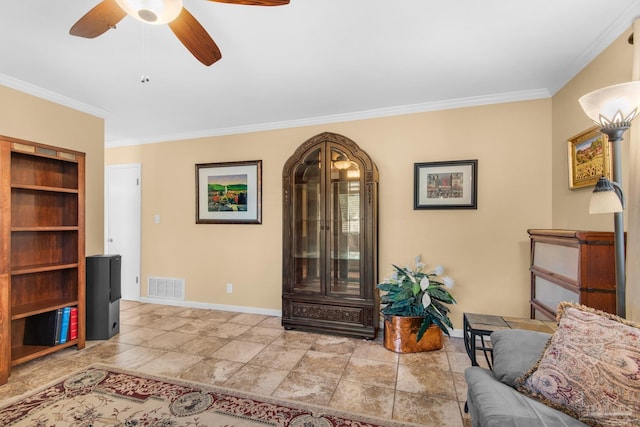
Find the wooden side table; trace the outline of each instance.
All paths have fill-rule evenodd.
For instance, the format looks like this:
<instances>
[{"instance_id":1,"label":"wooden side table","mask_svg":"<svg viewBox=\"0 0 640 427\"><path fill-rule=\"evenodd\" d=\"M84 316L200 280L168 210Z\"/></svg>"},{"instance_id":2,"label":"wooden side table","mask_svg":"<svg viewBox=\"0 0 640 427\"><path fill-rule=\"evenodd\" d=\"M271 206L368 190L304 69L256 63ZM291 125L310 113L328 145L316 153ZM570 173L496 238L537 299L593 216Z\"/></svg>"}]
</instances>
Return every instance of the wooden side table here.
<instances>
[{"instance_id":1,"label":"wooden side table","mask_svg":"<svg viewBox=\"0 0 640 427\"><path fill-rule=\"evenodd\" d=\"M551 334L558 328L556 322L530 319L471 313L463 313L463 331L465 348L473 366L479 366L476 357L478 351L482 351L489 368L492 369L492 348L489 340L484 339L495 331L505 329L522 329L548 333Z\"/></svg>"}]
</instances>

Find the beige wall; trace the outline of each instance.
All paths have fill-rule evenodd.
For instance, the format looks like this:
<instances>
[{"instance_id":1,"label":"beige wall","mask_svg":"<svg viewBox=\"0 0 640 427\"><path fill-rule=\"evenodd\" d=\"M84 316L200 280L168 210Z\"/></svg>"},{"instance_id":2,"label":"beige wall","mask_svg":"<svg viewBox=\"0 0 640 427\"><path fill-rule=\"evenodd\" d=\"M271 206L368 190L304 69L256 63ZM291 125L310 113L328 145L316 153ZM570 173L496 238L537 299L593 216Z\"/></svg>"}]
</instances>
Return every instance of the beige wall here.
<instances>
[{"instance_id":1,"label":"beige wall","mask_svg":"<svg viewBox=\"0 0 640 427\"><path fill-rule=\"evenodd\" d=\"M594 90L614 84L630 81L632 76L633 46L626 42L632 31L628 30L607 49L586 67L553 97L553 113L552 117L553 129L552 152L553 174L553 204L553 228L561 228L606 231L613 231L613 216L605 214L591 216L588 212L589 198L594 187L569 190L567 139L595 125L584 113L577 101L581 96ZM622 157L623 187L628 188L629 131L622 142Z\"/></svg>"},{"instance_id":2,"label":"beige wall","mask_svg":"<svg viewBox=\"0 0 640 427\"><path fill-rule=\"evenodd\" d=\"M41 143L75 150L86 153L86 253L89 255L103 252L104 224L103 216L104 200L104 120L12 89L0 85L0 134Z\"/></svg>"},{"instance_id":3,"label":"beige wall","mask_svg":"<svg viewBox=\"0 0 640 427\"><path fill-rule=\"evenodd\" d=\"M186 278L187 301L280 310L281 306L282 224L282 168L288 157L307 139L323 131L340 133L352 139L374 159L380 171L379 252L380 279L391 273L391 263L409 264L420 253L428 265L442 264L456 283L453 292L459 303L453 310L454 325L461 329L463 311L489 312L518 316L528 316L528 228L551 227L551 154L549 141L551 137L551 99L487 106L220 137L106 149L106 164L142 163L142 295L146 295L146 281L150 275ZM263 223L259 225L195 225L195 163L263 160ZM415 162L473 159L479 159L478 173L479 189L477 210L413 211L413 166ZM226 282L234 283L234 293L226 294ZM161 224L154 224L154 214L161 215Z\"/></svg>"}]
</instances>

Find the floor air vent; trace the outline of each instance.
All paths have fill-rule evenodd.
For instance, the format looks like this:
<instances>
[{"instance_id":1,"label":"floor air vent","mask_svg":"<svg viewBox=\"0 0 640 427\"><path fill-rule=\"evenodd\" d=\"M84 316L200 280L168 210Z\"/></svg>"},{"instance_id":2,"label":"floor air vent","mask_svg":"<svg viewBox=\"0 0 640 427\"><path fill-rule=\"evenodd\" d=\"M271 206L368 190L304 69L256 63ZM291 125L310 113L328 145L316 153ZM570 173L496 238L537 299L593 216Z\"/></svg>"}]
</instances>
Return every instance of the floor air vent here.
<instances>
[{"instance_id":1,"label":"floor air vent","mask_svg":"<svg viewBox=\"0 0 640 427\"><path fill-rule=\"evenodd\" d=\"M149 277L148 284L148 297L151 298L184 300L184 292L185 280L181 278Z\"/></svg>"}]
</instances>

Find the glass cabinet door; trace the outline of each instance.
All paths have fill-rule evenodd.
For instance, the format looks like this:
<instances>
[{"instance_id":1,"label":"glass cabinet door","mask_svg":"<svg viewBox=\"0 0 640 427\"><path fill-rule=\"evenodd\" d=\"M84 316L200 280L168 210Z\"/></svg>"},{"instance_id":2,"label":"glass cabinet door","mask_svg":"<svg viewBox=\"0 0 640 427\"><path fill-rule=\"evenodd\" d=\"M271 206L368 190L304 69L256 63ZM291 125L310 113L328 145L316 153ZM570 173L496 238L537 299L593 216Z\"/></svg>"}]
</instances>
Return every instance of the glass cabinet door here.
<instances>
[{"instance_id":1,"label":"glass cabinet door","mask_svg":"<svg viewBox=\"0 0 640 427\"><path fill-rule=\"evenodd\" d=\"M360 258L361 248L361 203L360 166L354 161L349 159L347 154L335 148L331 148L330 153L331 164L330 175L329 210L330 224L330 253L329 278L329 292L333 294L360 296L361 290Z\"/></svg>"},{"instance_id":2,"label":"glass cabinet door","mask_svg":"<svg viewBox=\"0 0 640 427\"><path fill-rule=\"evenodd\" d=\"M310 153L296 169L294 175L293 210L294 229L293 238L294 269L295 273L294 290L321 292L321 255L324 245L322 240L321 185L321 162L322 151L318 149Z\"/></svg>"}]
</instances>

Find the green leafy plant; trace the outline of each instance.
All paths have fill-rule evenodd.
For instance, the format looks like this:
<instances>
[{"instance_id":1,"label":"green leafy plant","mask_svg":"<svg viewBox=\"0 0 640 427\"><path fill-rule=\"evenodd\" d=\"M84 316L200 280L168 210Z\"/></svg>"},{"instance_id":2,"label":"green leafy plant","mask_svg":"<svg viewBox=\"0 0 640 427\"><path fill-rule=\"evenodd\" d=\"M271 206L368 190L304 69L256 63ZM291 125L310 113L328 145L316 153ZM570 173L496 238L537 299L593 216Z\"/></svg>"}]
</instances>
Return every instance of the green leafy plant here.
<instances>
[{"instance_id":1,"label":"green leafy plant","mask_svg":"<svg viewBox=\"0 0 640 427\"><path fill-rule=\"evenodd\" d=\"M385 315L424 317L417 335L418 342L429 327L433 324L437 325L445 334L449 335L449 328L453 329L453 325L448 316L450 309L446 304L456 304L455 300L448 290L453 287L454 280L447 276L442 276L444 270L442 266L438 266L431 271L424 271L426 266L417 256L415 260L415 269L393 265L394 271L391 277L378 284L377 288L382 291L381 302L384 306L380 311Z\"/></svg>"}]
</instances>

